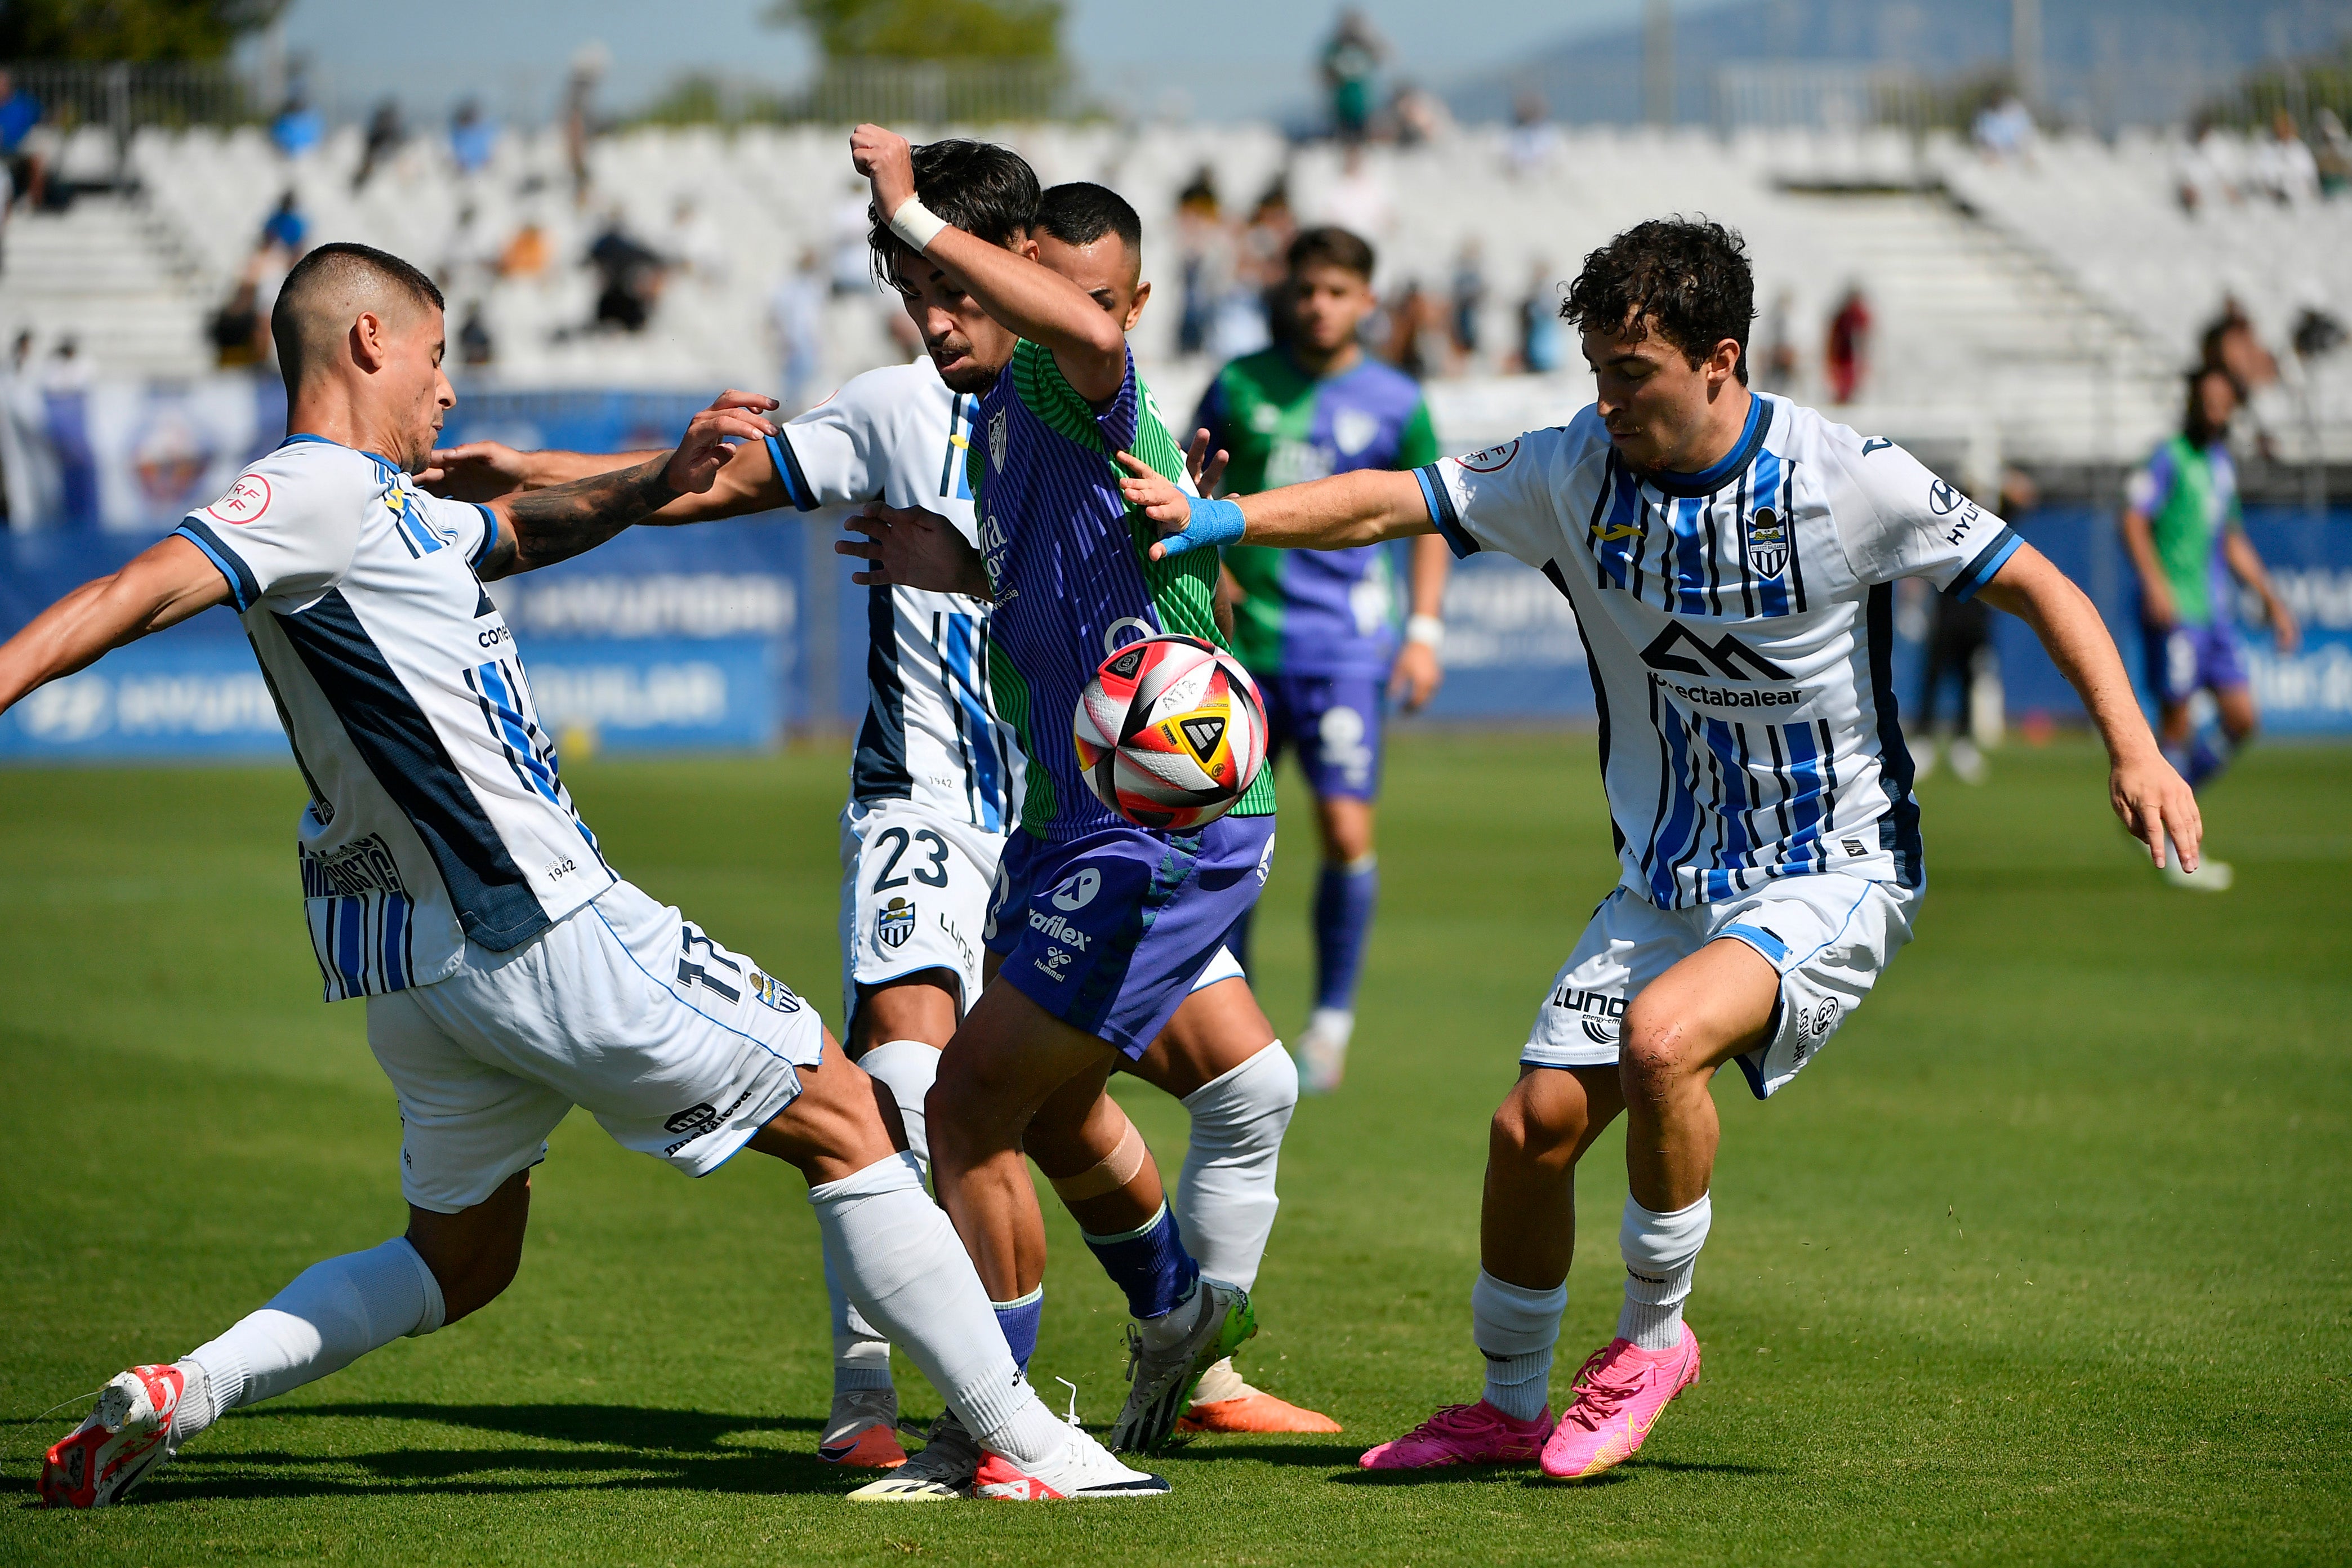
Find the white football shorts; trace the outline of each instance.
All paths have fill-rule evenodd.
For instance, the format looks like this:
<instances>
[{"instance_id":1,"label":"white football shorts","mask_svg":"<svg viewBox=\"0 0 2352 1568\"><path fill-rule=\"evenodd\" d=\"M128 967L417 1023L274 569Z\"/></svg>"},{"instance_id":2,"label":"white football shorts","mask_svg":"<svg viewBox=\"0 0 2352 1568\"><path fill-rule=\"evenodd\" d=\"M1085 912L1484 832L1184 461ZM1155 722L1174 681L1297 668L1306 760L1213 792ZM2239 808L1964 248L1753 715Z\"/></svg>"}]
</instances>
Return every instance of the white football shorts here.
<instances>
[{"instance_id":1,"label":"white football shorts","mask_svg":"<svg viewBox=\"0 0 2352 1568\"><path fill-rule=\"evenodd\" d=\"M853 802L841 816L842 889L840 909L844 1003L844 1038L847 1038L859 985L874 986L929 968L946 969L961 982L960 1015L977 1001L982 984L982 932L1005 837L910 803L891 802L871 806Z\"/></svg>"},{"instance_id":2,"label":"white football shorts","mask_svg":"<svg viewBox=\"0 0 2352 1568\"><path fill-rule=\"evenodd\" d=\"M395 1089L404 1122L401 1178L407 1202L436 1213L454 1213L485 1201L508 1177L545 1159L547 1137L574 1104L587 1108L616 1142L699 1177L722 1163L800 1093L797 1068L820 1063L825 1037L815 1009L775 978L626 882L617 882L588 904L512 951L493 953L468 942L459 970L436 984L367 998L370 1045Z\"/></svg>"},{"instance_id":3,"label":"white football shorts","mask_svg":"<svg viewBox=\"0 0 2352 1568\"><path fill-rule=\"evenodd\" d=\"M1622 1020L1631 999L1671 965L1720 937L1743 941L1772 964L1781 980L1771 1039L1736 1059L1759 1100L1769 1096L1792 1079L1867 994L1888 962L1908 942L1921 893L1893 883L1831 873L1783 879L1734 900L1675 910L1660 910L1622 884L1600 905L1541 1005L1520 1059L1524 1064L1563 1068L1617 1063Z\"/></svg>"}]
</instances>

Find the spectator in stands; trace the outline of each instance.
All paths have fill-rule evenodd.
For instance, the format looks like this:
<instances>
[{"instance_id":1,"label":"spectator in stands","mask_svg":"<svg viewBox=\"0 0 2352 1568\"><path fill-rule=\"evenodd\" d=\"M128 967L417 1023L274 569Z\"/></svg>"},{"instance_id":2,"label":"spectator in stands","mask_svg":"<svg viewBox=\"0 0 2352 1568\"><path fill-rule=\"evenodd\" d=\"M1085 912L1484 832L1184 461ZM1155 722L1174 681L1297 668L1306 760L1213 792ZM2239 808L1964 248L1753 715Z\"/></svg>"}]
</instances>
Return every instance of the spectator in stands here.
<instances>
[{"instance_id":1,"label":"spectator in stands","mask_svg":"<svg viewBox=\"0 0 2352 1568\"><path fill-rule=\"evenodd\" d=\"M2176 159L2176 196L2185 214L2194 216L2218 200L2234 204L2242 198L2238 180L2238 157L2229 140L2209 118L2200 116L2192 125L2189 139L2181 147Z\"/></svg>"},{"instance_id":2,"label":"spectator in stands","mask_svg":"<svg viewBox=\"0 0 2352 1568\"><path fill-rule=\"evenodd\" d=\"M2229 595L2232 576L2260 596L2281 653L2293 653L2301 637L2294 616L2272 586L2263 563L2244 535L2235 470L2227 442L2228 427L2241 402L2241 390L2222 369L2208 363L2189 376L2182 432L2161 445L2132 480L2120 528L2138 577L2144 636L2143 678L2158 700L2159 743L2182 777L2200 791L2253 736L2260 719L2235 632ZM2168 856L2167 879L2180 886L2218 892L2231 885L2230 867L2207 857L2196 873L2183 876ZM2219 728L2199 731L2191 703L2200 690L2213 699Z\"/></svg>"},{"instance_id":3,"label":"spectator in stands","mask_svg":"<svg viewBox=\"0 0 2352 1568\"><path fill-rule=\"evenodd\" d=\"M1223 220L1212 169L1204 163L1178 195L1176 215L1180 294L1177 353L1187 357L1202 353L1207 345L1219 301L1231 288L1234 267L1233 240Z\"/></svg>"},{"instance_id":4,"label":"spectator in stands","mask_svg":"<svg viewBox=\"0 0 2352 1568\"><path fill-rule=\"evenodd\" d=\"M2024 161L2032 158L2038 133L2032 112L2015 92L2006 90L1979 111L1971 130L1976 143L1987 158L1995 161Z\"/></svg>"},{"instance_id":5,"label":"spectator in stands","mask_svg":"<svg viewBox=\"0 0 2352 1568\"><path fill-rule=\"evenodd\" d=\"M486 168L494 155L499 139L499 126L485 116L478 99L469 96L457 106L449 127L449 150L455 168L461 176L472 176Z\"/></svg>"},{"instance_id":6,"label":"spectator in stands","mask_svg":"<svg viewBox=\"0 0 2352 1568\"><path fill-rule=\"evenodd\" d=\"M1563 334L1559 315L1559 289L1549 261L1539 259L1533 265L1528 291L1518 305L1519 342L1517 358L1520 368L1529 374L1549 374L1561 369L1564 358Z\"/></svg>"},{"instance_id":7,"label":"spectator in stands","mask_svg":"<svg viewBox=\"0 0 2352 1568\"><path fill-rule=\"evenodd\" d=\"M446 295L466 293L484 286L498 268L498 250L478 205L469 201L461 205L444 254L437 279Z\"/></svg>"},{"instance_id":8,"label":"spectator in stands","mask_svg":"<svg viewBox=\"0 0 2352 1568\"><path fill-rule=\"evenodd\" d=\"M1859 284L1850 284L1829 324L1822 364L1833 405L1851 404L1861 393L1869 372L1869 343L1874 320Z\"/></svg>"},{"instance_id":9,"label":"spectator in stands","mask_svg":"<svg viewBox=\"0 0 2352 1568\"><path fill-rule=\"evenodd\" d=\"M406 136L397 100L387 96L379 102L371 116L366 131L362 158L353 174L352 187L354 194L362 189L380 166L396 153Z\"/></svg>"},{"instance_id":10,"label":"spectator in stands","mask_svg":"<svg viewBox=\"0 0 2352 1568\"><path fill-rule=\"evenodd\" d=\"M492 365L495 356L494 341L484 319L482 300L478 298L468 300L464 320L458 333L458 360L467 370L481 370Z\"/></svg>"},{"instance_id":11,"label":"spectator in stands","mask_svg":"<svg viewBox=\"0 0 2352 1568\"><path fill-rule=\"evenodd\" d=\"M5 160L5 205L21 196L37 211L44 205L47 195L47 162L37 139L27 140L46 117L41 100L28 89L16 85L8 72L0 69L0 159Z\"/></svg>"},{"instance_id":12,"label":"spectator in stands","mask_svg":"<svg viewBox=\"0 0 2352 1568\"><path fill-rule=\"evenodd\" d=\"M1448 135L1454 127L1451 115L1444 102L1426 89L1412 83L1399 84L1390 108L1399 147L1411 148L1434 142Z\"/></svg>"},{"instance_id":13,"label":"spectator in stands","mask_svg":"<svg viewBox=\"0 0 2352 1568\"><path fill-rule=\"evenodd\" d=\"M809 407L823 367L824 310L829 292L823 258L815 247L804 248L794 270L782 278L770 295L768 315L781 372L779 417L789 417Z\"/></svg>"},{"instance_id":14,"label":"spectator in stands","mask_svg":"<svg viewBox=\"0 0 2352 1568\"><path fill-rule=\"evenodd\" d=\"M635 333L644 330L665 279L664 258L628 232L622 210L616 206L608 213L604 226L586 252L585 262L597 273L600 282L593 317L594 326Z\"/></svg>"},{"instance_id":15,"label":"spectator in stands","mask_svg":"<svg viewBox=\"0 0 2352 1568\"><path fill-rule=\"evenodd\" d=\"M2315 115L2315 164L2322 196L2330 200L2352 187L2352 136L2348 136L2342 120L2333 108L2321 107Z\"/></svg>"},{"instance_id":16,"label":"spectator in stands","mask_svg":"<svg viewBox=\"0 0 2352 1568\"><path fill-rule=\"evenodd\" d=\"M1954 772L1966 784L1982 784L1989 770L1981 748L1996 738L1979 731L1973 698L1978 686L1989 680L1998 691L1998 656L1992 641L1990 609L1973 595L1959 600L1944 594L1926 593L1929 620L1920 697L1912 724L1927 732L1926 756L1918 763L1917 777L1929 777L1947 753ZM1999 516L2014 520L2036 503L2039 492L2029 478L2017 469L2003 472L1996 497L1985 498ZM1953 699L1951 721L1944 722L1942 699L1948 690ZM1924 580L1906 580L1926 588Z\"/></svg>"},{"instance_id":17,"label":"spectator in stands","mask_svg":"<svg viewBox=\"0 0 2352 1568\"><path fill-rule=\"evenodd\" d=\"M679 195L673 205L671 227L663 247L672 263L696 279L712 284L724 283L730 268L730 258L725 237L710 216L701 209L694 195Z\"/></svg>"},{"instance_id":18,"label":"spectator in stands","mask_svg":"<svg viewBox=\"0 0 2352 1568\"><path fill-rule=\"evenodd\" d=\"M2256 139L2248 154L2248 183L2253 193L2267 196L2283 206L2317 200L2320 189L2318 168L2315 155L2300 136L2293 115L2283 108L2275 113L2268 136Z\"/></svg>"},{"instance_id":19,"label":"spectator in stands","mask_svg":"<svg viewBox=\"0 0 2352 1568\"><path fill-rule=\"evenodd\" d=\"M497 269L501 278L525 279L538 279L545 275L552 259L551 247L545 229L536 216L525 218L499 256Z\"/></svg>"},{"instance_id":20,"label":"spectator in stands","mask_svg":"<svg viewBox=\"0 0 2352 1568\"><path fill-rule=\"evenodd\" d=\"M601 131L593 102L596 88L609 65L610 54L602 43L592 41L574 54L564 95L563 125L567 158L572 179L575 205L585 205L593 184L588 158L591 142Z\"/></svg>"},{"instance_id":21,"label":"spectator in stands","mask_svg":"<svg viewBox=\"0 0 2352 1568\"><path fill-rule=\"evenodd\" d=\"M1514 107L1513 125L1506 142L1506 164L1515 177L1534 177L1550 166L1559 147L1559 133L1550 120L1548 105L1542 95L1531 89L1519 93Z\"/></svg>"},{"instance_id":22,"label":"spectator in stands","mask_svg":"<svg viewBox=\"0 0 2352 1568\"><path fill-rule=\"evenodd\" d=\"M1417 381L1427 379L1446 339L1443 306L1415 279L1408 279L1387 310L1387 336L1382 356L1398 369Z\"/></svg>"},{"instance_id":23,"label":"spectator in stands","mask_svg":"<svg viewBox=\"0 0 2352 1568\"><path fill-rule=\"evenodd\" d=\"M307 83L297 79L270 126L270 139L283 157L295 160L308 153L322 141L326 131L323 119L309 101Z\"/></svg>"},{"instance_id":24,"label":"spectator in stands","mask_svg":"<svg viewBox=\"0 0 2352 1568\"><path fill-rule=\"evenodd\" d=\"M870 186L862 177L846 180L840 198L833 209L831 223L832 251L831 289L836 296L853 295L871 297L877 291L872 274L872 253L866 240L873 225Z\"/></svg>"},{"instance_id":25,"label":"spectator in stands","mask_svg":"<svg viewBox=\"0 0 2352 1568\"><path fill-rule=\"evenodd\" d=\"M208 337L215 353L217 369L250 368L263 362L264 321L259 307L259 268L266 247L258 247L247 264L230 295L208 322Z\"/></svg>"},{"instance_id":26,"label":"spectator in stands","mask_svg":"<svg viewBox=\"0 0 2352 1568\"><path fill-rule=\"evenodd\" d=\"M1785 288L1779 292L1765 317L1758 339L1761 346L1757 358L1759 385L1762 390L1789 395L1796 385L1801 361L1794 339L1794 296Z\"/></svg>"},{"instance_id":27,"label":"spectator in stands","mask_svg":"<svg viewBox=\"0 0 2352 1568\"><path fill-rule=\"evenodd\" d=\"M1235 248L1231 285L1218 306L1209 348L1222 361L1263 350L1277 338L1282 320L1281 282L1286 271L1285 258L1298 226L1290 203L1286 175L1277 174L1261 195L1241 234Z\"/></svg>"},{"instance_id":28,"label":"spectator in stands","mask_svg":"<svg viewBox=\"0 0 2352 1568\"><path fill-rule=\"evenodd\" d=\"M1360 9L1349 5L1340 12L1334 31L1323 50L1320 64L1322 79L1329 93L1330 110L1335 134L1348 143L1360 142L1369 133L1379 71L1386 58L1389 47Z\"/></svg>"},{"instance_id":29,"label":"spectator in stands","mask_svg":"<svg viewBox=\"0 0 2352 1568\"><path fill-rule=\"evenodd\" d=\"M1481 348L1480 319L1489 289L1484 268L1482 247L1476 236L1465 239L1456 258L1452 281L1450 306L1451 343L1454 373L1460 374L1477 355Z\"/></svg>"},{"instance_id":30,"label":"spectator in stands","mask_svg":"<svg viewBox=\"0 0 2352 1568\"><path fill-rule=\"evenodd\" d=\"M275 246L286 252L285 264L289 268L303 254L310 224L299 205L298 194L290 185L282 194L278 204L265 221L259 241L263 247Z\"/></svg>"}]
</instances>

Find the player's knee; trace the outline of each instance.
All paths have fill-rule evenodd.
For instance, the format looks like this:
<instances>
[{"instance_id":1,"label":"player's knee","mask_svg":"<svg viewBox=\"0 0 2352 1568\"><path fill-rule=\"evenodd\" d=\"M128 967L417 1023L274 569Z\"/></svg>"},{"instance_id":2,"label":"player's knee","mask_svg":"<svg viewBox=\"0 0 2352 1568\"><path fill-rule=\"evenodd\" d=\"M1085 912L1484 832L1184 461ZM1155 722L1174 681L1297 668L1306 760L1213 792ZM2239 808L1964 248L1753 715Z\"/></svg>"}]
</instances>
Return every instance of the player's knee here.
<instances>
[{"instance_id":1,"label":"player's knee","mask_svg":"<svg viewBox=\"0 0 2352 1568\"><path fill-rule=\"evenodd\" d=\"M441 1291L444 1305L443 1326L452 1324L491 1302L511 1284L518 1275L521 1255L521 1237L491 1236L455 1246L445 1244L428 1253L419 1250Z\"/></svg>"},{"instance_id":2,"label":"player's knee","mask_svg":"<svg viewBox=\"0 0 2352 1568\"><path fill-rule=\"evenodd\" d=\"M1689 1068L1690 1040L1685 1020L1665 1005L1653 1002L1646 994L1636 997L1627 1009L1621 1028L1620 1075L1629 1100L1663 1098Z\"/></svg>"},{"instance_id":3,"label":"player's knee","mask_svg":"<svg viewBox=\"0 0 2352 1568\"><path fill-rule=\"evenodd\" d=\"M1561 1169L1571 1163L1586 1131L1589 1111L1580 1096L1546 1093L1541 1074L1530 1074L1507 1096L1490 1121L1490 1162L1515 1168Z\"/></svg>"}]
</instances>

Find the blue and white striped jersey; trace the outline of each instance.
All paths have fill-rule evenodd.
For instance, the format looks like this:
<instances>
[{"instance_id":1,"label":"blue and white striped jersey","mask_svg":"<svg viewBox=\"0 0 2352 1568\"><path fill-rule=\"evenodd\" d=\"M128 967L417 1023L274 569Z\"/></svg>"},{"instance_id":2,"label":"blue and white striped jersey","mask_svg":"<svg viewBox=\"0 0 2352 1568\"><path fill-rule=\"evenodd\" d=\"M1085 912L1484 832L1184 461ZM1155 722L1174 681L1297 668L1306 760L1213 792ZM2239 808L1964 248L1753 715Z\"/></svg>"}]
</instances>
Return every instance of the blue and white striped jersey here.
<instances>
[{"instance_id":1,"label":"blue and white striped jersey","mask_svg":"<svg viewBox=\"0 0 2352 1568\"><path fill-rule=\"evenodd\" d=\"M489 510L429 496L386 458L299 434L252 464L221 500L187 517L175 531L205 552L225 576L312 795L297 834L309 921L329 1001L433 984L459 966L467 940L493 952L509 951L587 902L615 881L559 777L555 745L541 728L510 629L475 574L499 531Z\"/></svg>"},{"instance_id":2,"label":"blue and white striped jersey","mask_svg":"<svg viewBox=\"0 0 2352 1568\"><path fill-rule=\"evenodd\" d=\"M988 605L968 596L879 585L868 590L868 705L852 763L852 799L864 805L906 800L992 833L1009 833L1020 809L1023 760L1014 734L1000 719L990 689ZM968 540L977 543L966 458L979 400L950 390L927 355L907 364L879 368L851 379L826 403L791 420L769 444L778 477L795 509L804 511L879 499L897 508L919 507L947 518Z\"/></svg>"},{"instance_id":3,"label":"blue and white striped jersey","mask_svg":"<svg viewBox=\"0 0 2352 1568\"><path fill-rule=\"evenodd\" d=\"M1626 886L1661 908L1685 908L1735 897L1774 878L1832 871L1921 887L1925 876L1911 763L1898 724L1892 679L1892 581L1917 575L1964 599L1988 581L2021 543L2014 532L1889 441L1869 438L1780 397L1757 395L1740 442L1704 474L1635 472L1617 456L1594 406L1566 425L1417 470L1434 521L1458 555L1493 548L1538 567L1572 604L1585 645L1598 706L1603 779Z\"/></svg>"}]
</instances>

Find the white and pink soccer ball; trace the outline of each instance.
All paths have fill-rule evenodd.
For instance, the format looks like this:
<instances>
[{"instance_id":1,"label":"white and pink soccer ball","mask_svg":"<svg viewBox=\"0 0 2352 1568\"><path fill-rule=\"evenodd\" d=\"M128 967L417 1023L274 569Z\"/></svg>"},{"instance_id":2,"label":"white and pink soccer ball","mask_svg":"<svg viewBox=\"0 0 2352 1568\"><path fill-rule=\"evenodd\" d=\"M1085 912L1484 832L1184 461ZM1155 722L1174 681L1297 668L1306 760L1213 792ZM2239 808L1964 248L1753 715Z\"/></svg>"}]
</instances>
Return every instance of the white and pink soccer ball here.
<instances>
[{"instance_id":1,"label":"white and pink soccer ball","mask_svg":"<svg viewBox=\"0 0 2352 1568\"><path fill-rule=\"evenodd\" d=\"M1265 761L1267 733L1263 700L1249 675L1232 656L1198 638L1168 633L1129 644L1106 658L1081 695L1073 719L1078 764L1092 792L1107 806L1140 826L1165 831L1189 831L1223 816L1254 782Z\"/></svg>"}]
</instances>

